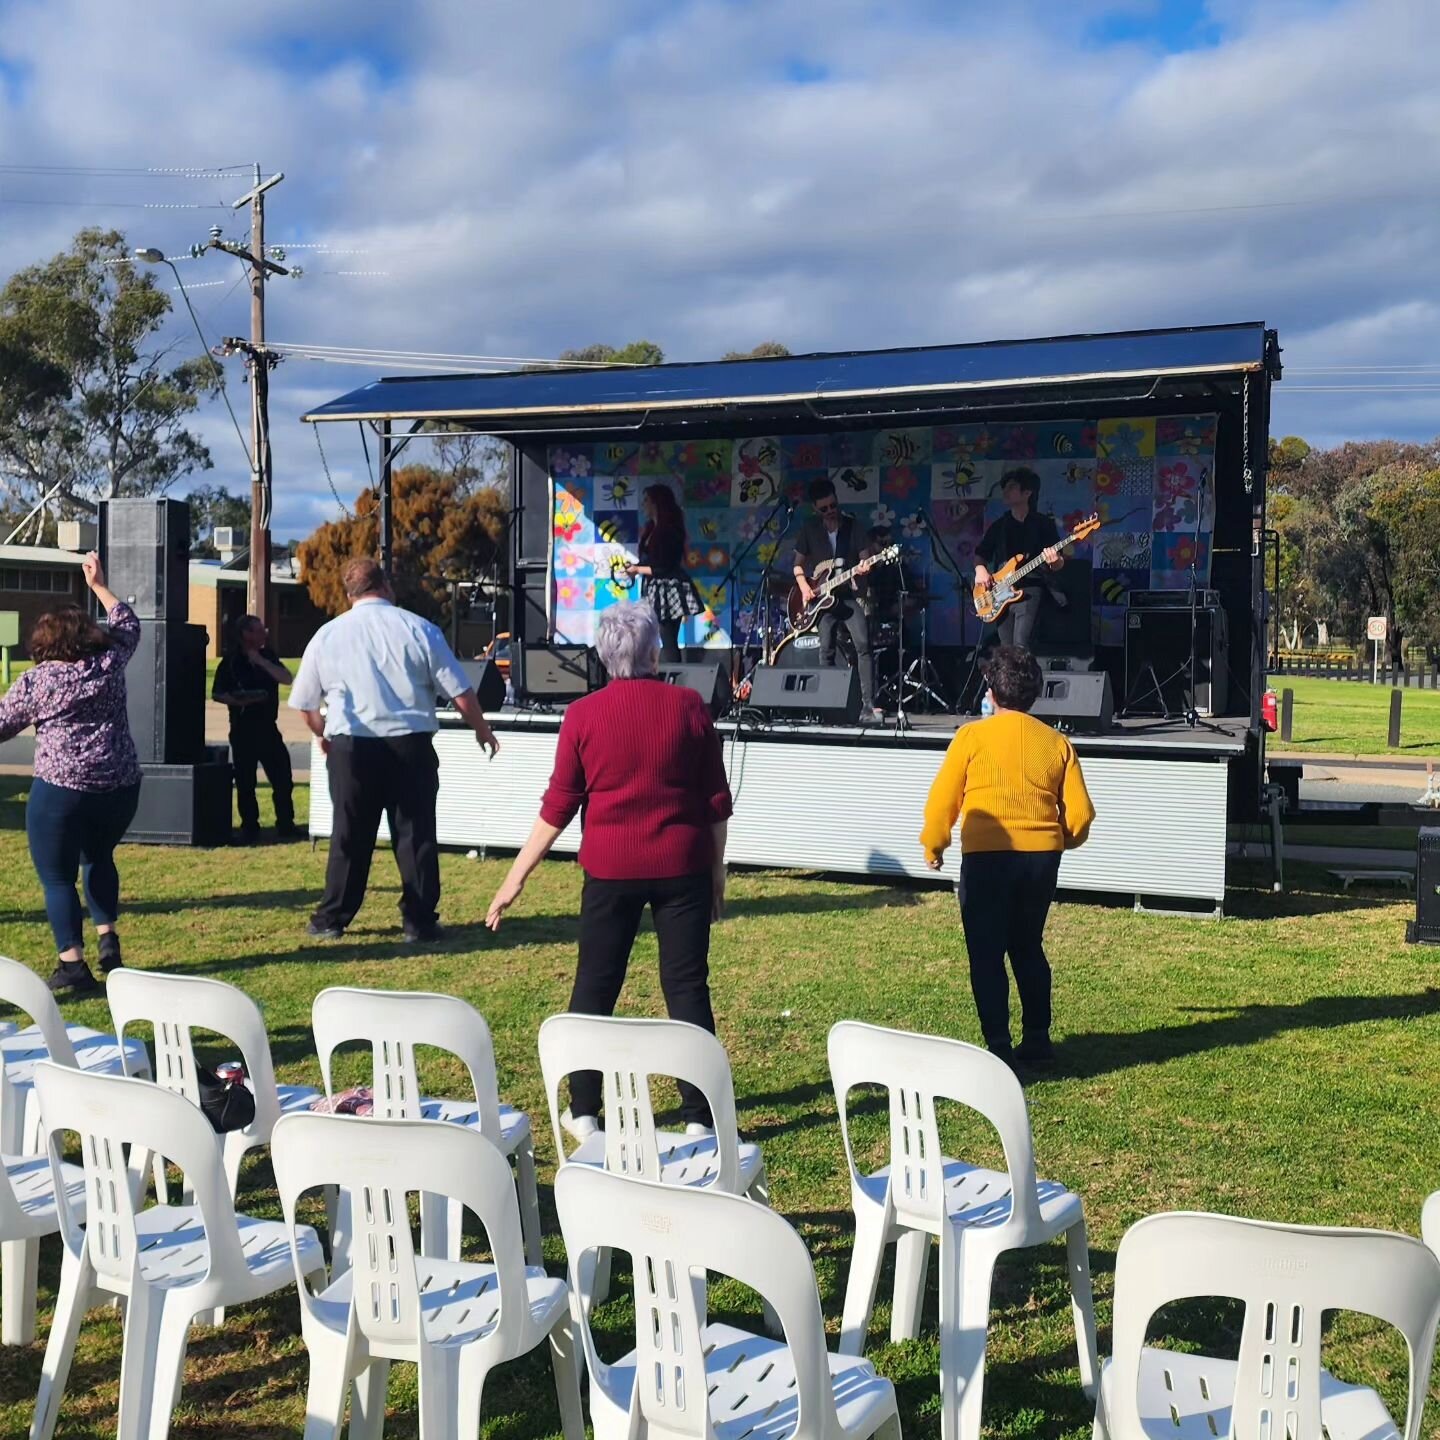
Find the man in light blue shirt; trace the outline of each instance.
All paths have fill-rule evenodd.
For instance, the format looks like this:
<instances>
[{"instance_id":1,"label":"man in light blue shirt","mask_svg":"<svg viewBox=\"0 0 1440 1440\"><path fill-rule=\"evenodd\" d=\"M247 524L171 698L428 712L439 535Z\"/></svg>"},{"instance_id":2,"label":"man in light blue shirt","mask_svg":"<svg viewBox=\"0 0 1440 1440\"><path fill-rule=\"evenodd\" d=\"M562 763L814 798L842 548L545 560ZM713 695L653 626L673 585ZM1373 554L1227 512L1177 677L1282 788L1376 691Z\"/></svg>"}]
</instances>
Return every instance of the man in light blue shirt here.
<instances>
[{"instance_id":1,"label":"man in light blue shirt","mask_svg":"<svg viewBox=\"0 0 1440 1440\"><path fill-rule=\"evenodd\" d=\"M438 939L439 872L436 821L438 767L432 737L438 727L437 704L448 699L493 758L499 747L467 677L437 626L397 606L385 571L371 558L349 560L341 577L352 608L321 628L307 647L291 691L290 706L301 711L327 757L327 777L334 815L324 894L306 932L316 939L340 939L363 903L381 815L389 815L394 850L402 881L401 912L405 938L417 942Z\"/></svg>"}]
</instances>

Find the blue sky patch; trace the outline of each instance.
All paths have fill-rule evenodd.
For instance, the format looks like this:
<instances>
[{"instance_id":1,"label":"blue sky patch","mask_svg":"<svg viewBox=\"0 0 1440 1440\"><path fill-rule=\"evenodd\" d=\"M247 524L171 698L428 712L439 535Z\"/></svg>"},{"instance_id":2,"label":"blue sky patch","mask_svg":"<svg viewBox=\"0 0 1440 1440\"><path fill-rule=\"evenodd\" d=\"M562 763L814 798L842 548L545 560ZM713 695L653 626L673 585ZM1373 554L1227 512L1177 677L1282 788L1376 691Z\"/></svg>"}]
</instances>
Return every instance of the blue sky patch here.
<instances>
[{"instance_id":1,"label":"blue sky patch","mask_svg":"<svg viewBox=\"0 0 1440 1440\"><path fill-rule=\"evenodd\" d=\"M1224 36L1223 27L1210 16L1207 0L1154 0L1149 4L1111 12L1100 17L1090 27L1087 38L1100 47L1127 44L1149 45L1173 54L1219 45Z\"/></svg>"}]
</instances>

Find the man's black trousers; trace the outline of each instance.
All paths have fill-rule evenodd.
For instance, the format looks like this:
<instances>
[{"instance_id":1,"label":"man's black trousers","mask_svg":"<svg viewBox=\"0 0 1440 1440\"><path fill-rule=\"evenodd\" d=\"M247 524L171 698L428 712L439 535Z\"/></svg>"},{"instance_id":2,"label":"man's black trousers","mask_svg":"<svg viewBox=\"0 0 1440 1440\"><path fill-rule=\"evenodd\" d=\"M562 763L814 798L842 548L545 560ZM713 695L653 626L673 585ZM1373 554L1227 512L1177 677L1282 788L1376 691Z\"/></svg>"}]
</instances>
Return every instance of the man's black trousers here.
<instances>
[{"instance_id":1,"label":"man's black trousers","mask_svg":"<svg viewBox=\"0 0 1440 1440\"><path fill-rule=\"evenodd\" d=\"M317 925L345 930L353 920L364 899L380 818L388 815L395 856L402 880L402 920L421 930L437 922L440 891L436 818L438 763L430 733L415 733L387 738L333 737L328 757L328 783L334 814L324 896L313 918Z\"/></svg>"}]
</instances>

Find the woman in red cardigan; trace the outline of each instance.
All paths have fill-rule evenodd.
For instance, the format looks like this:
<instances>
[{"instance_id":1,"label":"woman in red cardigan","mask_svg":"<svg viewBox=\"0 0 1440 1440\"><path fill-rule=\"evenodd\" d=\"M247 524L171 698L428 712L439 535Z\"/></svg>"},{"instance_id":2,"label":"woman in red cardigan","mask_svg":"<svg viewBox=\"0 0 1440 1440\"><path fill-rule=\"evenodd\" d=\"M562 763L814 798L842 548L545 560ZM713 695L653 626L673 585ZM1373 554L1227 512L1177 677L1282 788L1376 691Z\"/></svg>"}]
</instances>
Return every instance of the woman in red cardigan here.
<instances>
[{"instance_id":1,"label":"woman in red cardigan","mask_svg":"<svg viewBox=\"0 0 1440 1440\"><path fill-rule=\"evenodd\" d=\"M569 706L559 732L555 766L533 829L489 907L486 924L495 931L529 877L576 814L583 812L579 861L585 875L581 906L578 967L569 1008L573 1014L611 1015L618 1000L639 922L648 903L658 939L660 977L669 1015L715 1032L708 980L710 925L722 912L725 883L724 847L732 802L719 738L698 692L659 680L660 632L655 610L644 602L613 605L600 617L596 645L611 683ZM561 1121L572 1135L582 1140L597 1130L602 1088L600 1073L584 1070L571 1076L571 1106ZM702 1092L682 1083L680 1091L688 1133L702 1133L712 1124Z\"/></svg>"}]
</instances>

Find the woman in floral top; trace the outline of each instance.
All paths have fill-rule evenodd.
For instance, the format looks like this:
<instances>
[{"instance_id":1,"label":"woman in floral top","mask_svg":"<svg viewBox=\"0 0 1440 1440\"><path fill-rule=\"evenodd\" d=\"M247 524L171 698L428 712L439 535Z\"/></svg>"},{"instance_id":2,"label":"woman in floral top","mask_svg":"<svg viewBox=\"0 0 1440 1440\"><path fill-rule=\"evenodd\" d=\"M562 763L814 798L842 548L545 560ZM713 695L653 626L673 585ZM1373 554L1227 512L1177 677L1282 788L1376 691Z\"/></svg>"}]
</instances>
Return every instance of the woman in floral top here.
<instances>
[{"instance_id":1,"label":"woman in floral top","mask_svg":"<svg viewBox=\"0 0 1440 1440\"><path fill-rule=\"evenodd\" d=\"M81 562L86 583L108 615L108 634L74 606L45 614L36 622L29 645L34 668L21 675L0 704L0 741L33 724L36 731L34 777L26 809L27 838L60 958L49 988L83 993L98 987L84 957L83 915L76 889L77 871L82 878L90 915L98 930L101 967L107 973L122 964L117 922L120 883L112 852L134 817L142 778L129 726L124 671L141 634L135 613L108 589L98 555L92 552Z\"/></svg>"}]
</instances>

